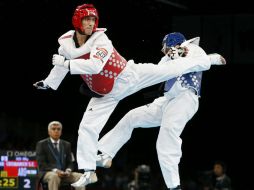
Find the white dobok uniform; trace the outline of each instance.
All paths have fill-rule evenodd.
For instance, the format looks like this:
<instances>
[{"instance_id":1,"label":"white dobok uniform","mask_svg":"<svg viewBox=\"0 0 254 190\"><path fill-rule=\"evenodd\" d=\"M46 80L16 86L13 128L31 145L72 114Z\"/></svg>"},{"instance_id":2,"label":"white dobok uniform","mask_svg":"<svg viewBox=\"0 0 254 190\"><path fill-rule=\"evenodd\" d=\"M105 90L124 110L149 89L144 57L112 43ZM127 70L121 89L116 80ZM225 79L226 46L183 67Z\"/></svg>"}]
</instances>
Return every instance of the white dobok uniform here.
<instances>
[{"instance_id":1,"label":"white dobok uniform","mask_svg":"<svg viewBox=\"0 0 254 190\"><path fill-rule=\"evenodd\" d=\"M167 64L157 65L149 63L143 64L135 64L133 60L127 61L117 53L112 44L105 33L106 29L99 28L91 36L81 47L76 48L73 38L74 32L73 30L66 33L59 38L59 54L65 56L70 62L70 74L80 74L90 89L95 92L104 96L100 98L91 98L81 121L78 132L77 155L77 160L79 169L90 170L95 170L98 147L98 142L99 134L113 111L121 99L142 89L167 80L183 74L195 71L208 70L212 66L209 58L205 53L192 58L181 58L171 61L171 64ZM47 85L56 90L68 72L69 70L61 66L55 65L48 76L44 81ZM195 49L200 47L192 47Z\"/></svg>"},{"instance_id":2,"label":"white dobok uniform","mask_svg":"<svg viewBox=\"0 0 254 190\"><path fill-rule=\"evenodd\" d=\"M173 188L180 184L180 179L178 167L182 154L181 147L182 141L180 136L186 124L193 116L197 112L199 104L199 96L195 89L183 86L181 81L176 81L170 90L164 93L164 96L157 98L152 103L134 109L130 111L119 121L117 125L99 140L99 150L102 152L107 154L113 158L121 147L130 139L132 132L134 128L143 128L160 127L159 135L158 136L156 146L158 157L164 180L168 188ZM191 43L198 44L199 42L199 38L194 38L187 41L186 45L190 50L187 56L190 57L199 55L203 55L206 53L200 48L198 48ZM171 61L167 62L168 56L162 58L159 64L171 64Z\"/></svg>"}]
</instances>

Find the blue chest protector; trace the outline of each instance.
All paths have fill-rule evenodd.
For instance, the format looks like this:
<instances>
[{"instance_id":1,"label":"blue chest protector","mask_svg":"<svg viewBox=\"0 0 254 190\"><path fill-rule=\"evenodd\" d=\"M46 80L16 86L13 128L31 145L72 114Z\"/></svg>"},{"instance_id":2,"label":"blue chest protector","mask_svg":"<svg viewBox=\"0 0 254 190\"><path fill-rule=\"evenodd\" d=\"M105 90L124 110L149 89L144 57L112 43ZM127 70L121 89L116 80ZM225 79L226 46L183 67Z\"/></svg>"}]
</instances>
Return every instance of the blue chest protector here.
<instances>
[{"instance_id":1,"label":"blue chest protector","mask_svg":"<svg viewBox=\"0 0 254 190\"><path fill-rule=\"evenodd\" d=\"M170 90L175 83L176 81L180 81L181 85L184 87L188 88L192 88L196 90L198 96L200 96L201 84L202 76L202 72L190 72L192 73L188 73L181 76L176 77L165 82L164 91L167 92Z\"/></svg>"}]
</instances>

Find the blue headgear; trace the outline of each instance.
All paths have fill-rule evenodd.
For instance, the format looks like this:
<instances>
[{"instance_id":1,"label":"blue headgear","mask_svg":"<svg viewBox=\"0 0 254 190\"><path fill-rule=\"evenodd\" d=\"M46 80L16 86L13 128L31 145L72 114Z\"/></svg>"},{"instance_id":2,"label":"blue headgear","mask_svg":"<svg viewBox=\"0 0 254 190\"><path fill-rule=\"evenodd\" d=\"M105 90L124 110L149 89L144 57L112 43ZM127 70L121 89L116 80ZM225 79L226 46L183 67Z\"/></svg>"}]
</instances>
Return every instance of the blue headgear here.
<instances>
[{"instance_id":1,"label":"blue headgear","mask_svg":"<svg viewBox=\"0 0 254 190\"><path fill-rule=\"evenodd\" d=\"M169 47L174 47L174 46L182 44L185 40L186 42L186 39L183 34L182 34L178 32L173 32L175 33L170 33L166 35L163 39L162 44L163 48L164 46Z\"/></svg>"}]
</instances>

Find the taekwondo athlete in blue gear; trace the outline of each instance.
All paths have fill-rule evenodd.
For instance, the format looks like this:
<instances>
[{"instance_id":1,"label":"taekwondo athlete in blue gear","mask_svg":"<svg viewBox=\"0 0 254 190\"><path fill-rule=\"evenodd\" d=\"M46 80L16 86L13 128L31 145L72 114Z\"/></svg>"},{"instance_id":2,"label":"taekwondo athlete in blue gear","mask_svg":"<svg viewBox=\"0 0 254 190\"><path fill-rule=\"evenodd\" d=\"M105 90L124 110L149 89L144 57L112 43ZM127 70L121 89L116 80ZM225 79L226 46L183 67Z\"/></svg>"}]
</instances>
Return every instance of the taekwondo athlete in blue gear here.
<instances>
[{"instance_id":1,"label":"taekwondo athlete in blue gear","mask_svg":"<svg viewBox=\"0 0 254 190\"><path fill-rule=\"evenodd\" d=\"M168 189L173 190L181 190L178 164L182 155L181 147L182 141L180 136L186 124L198 110L201 84L202 72L191 72L169 80L165 84L165 92L163 96L155 99L151 104L145 105L134 109L128 112L118 123L115 127L100 139L99 144L99 150L103 153L97 156L97 167L111 167L112 160L118 151L130 138L134 128L148 128L161 126L160 129L156 145L158 157L164 180ZM180 33L170 33L164 37L162 51L165 55L161 60L159 64L170 64L170 60L177 58L181 59L181 56L192 57L200 56L205 53L202 48L198 46L200 38L198 37L186 41L185 37ZM218 54L214 54L210 56L211 60L217 62L214 64L225 64L224 58Z\"/></svg>"},{"instance_id":2,"label":"taekwondo athlete in blue gear","mask_svg":"<svg viewBox=\"0 0 254 190\"><path fill-rule=\"evenodd\" d=\"M200 92L202 75L202 71L198 72L194 72L188 73L183 75L169 80L165 82L164 91L167 92L170 90L177 80L178 81L179 81L183 87L188 88L193 88L200 97ZM181 33L177 32L173 33L171 33L165 36L163 42L162 41L163 47L162 51L167 51L165 50L176 46L181 44L186 41L185 37Z\"/></svg>"}]
</instances>

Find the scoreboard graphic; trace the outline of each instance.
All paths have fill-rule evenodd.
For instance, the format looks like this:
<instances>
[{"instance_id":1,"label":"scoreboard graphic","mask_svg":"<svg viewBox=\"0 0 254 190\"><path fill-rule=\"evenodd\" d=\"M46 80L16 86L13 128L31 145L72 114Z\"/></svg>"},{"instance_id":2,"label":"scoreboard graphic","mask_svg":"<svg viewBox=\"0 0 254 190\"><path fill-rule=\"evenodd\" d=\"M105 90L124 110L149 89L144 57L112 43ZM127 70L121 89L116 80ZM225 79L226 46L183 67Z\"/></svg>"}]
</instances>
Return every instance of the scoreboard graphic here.
<instances>
[{"instance_id":1,"label":"scoreboard graphic","mask_svg":"<svg viewBox=\"0 0 254 190\"><path fill-rule=\"evenodd\" d=\"M5 150L7 151L0 150L0 190L10 190L14 189L19 190L23 190L28 189L35 190L36 188L37 172L38 172L37 167L38 167L36 159L36 155L35 151L21 151Z\"/></svg>"}]
</instances>

